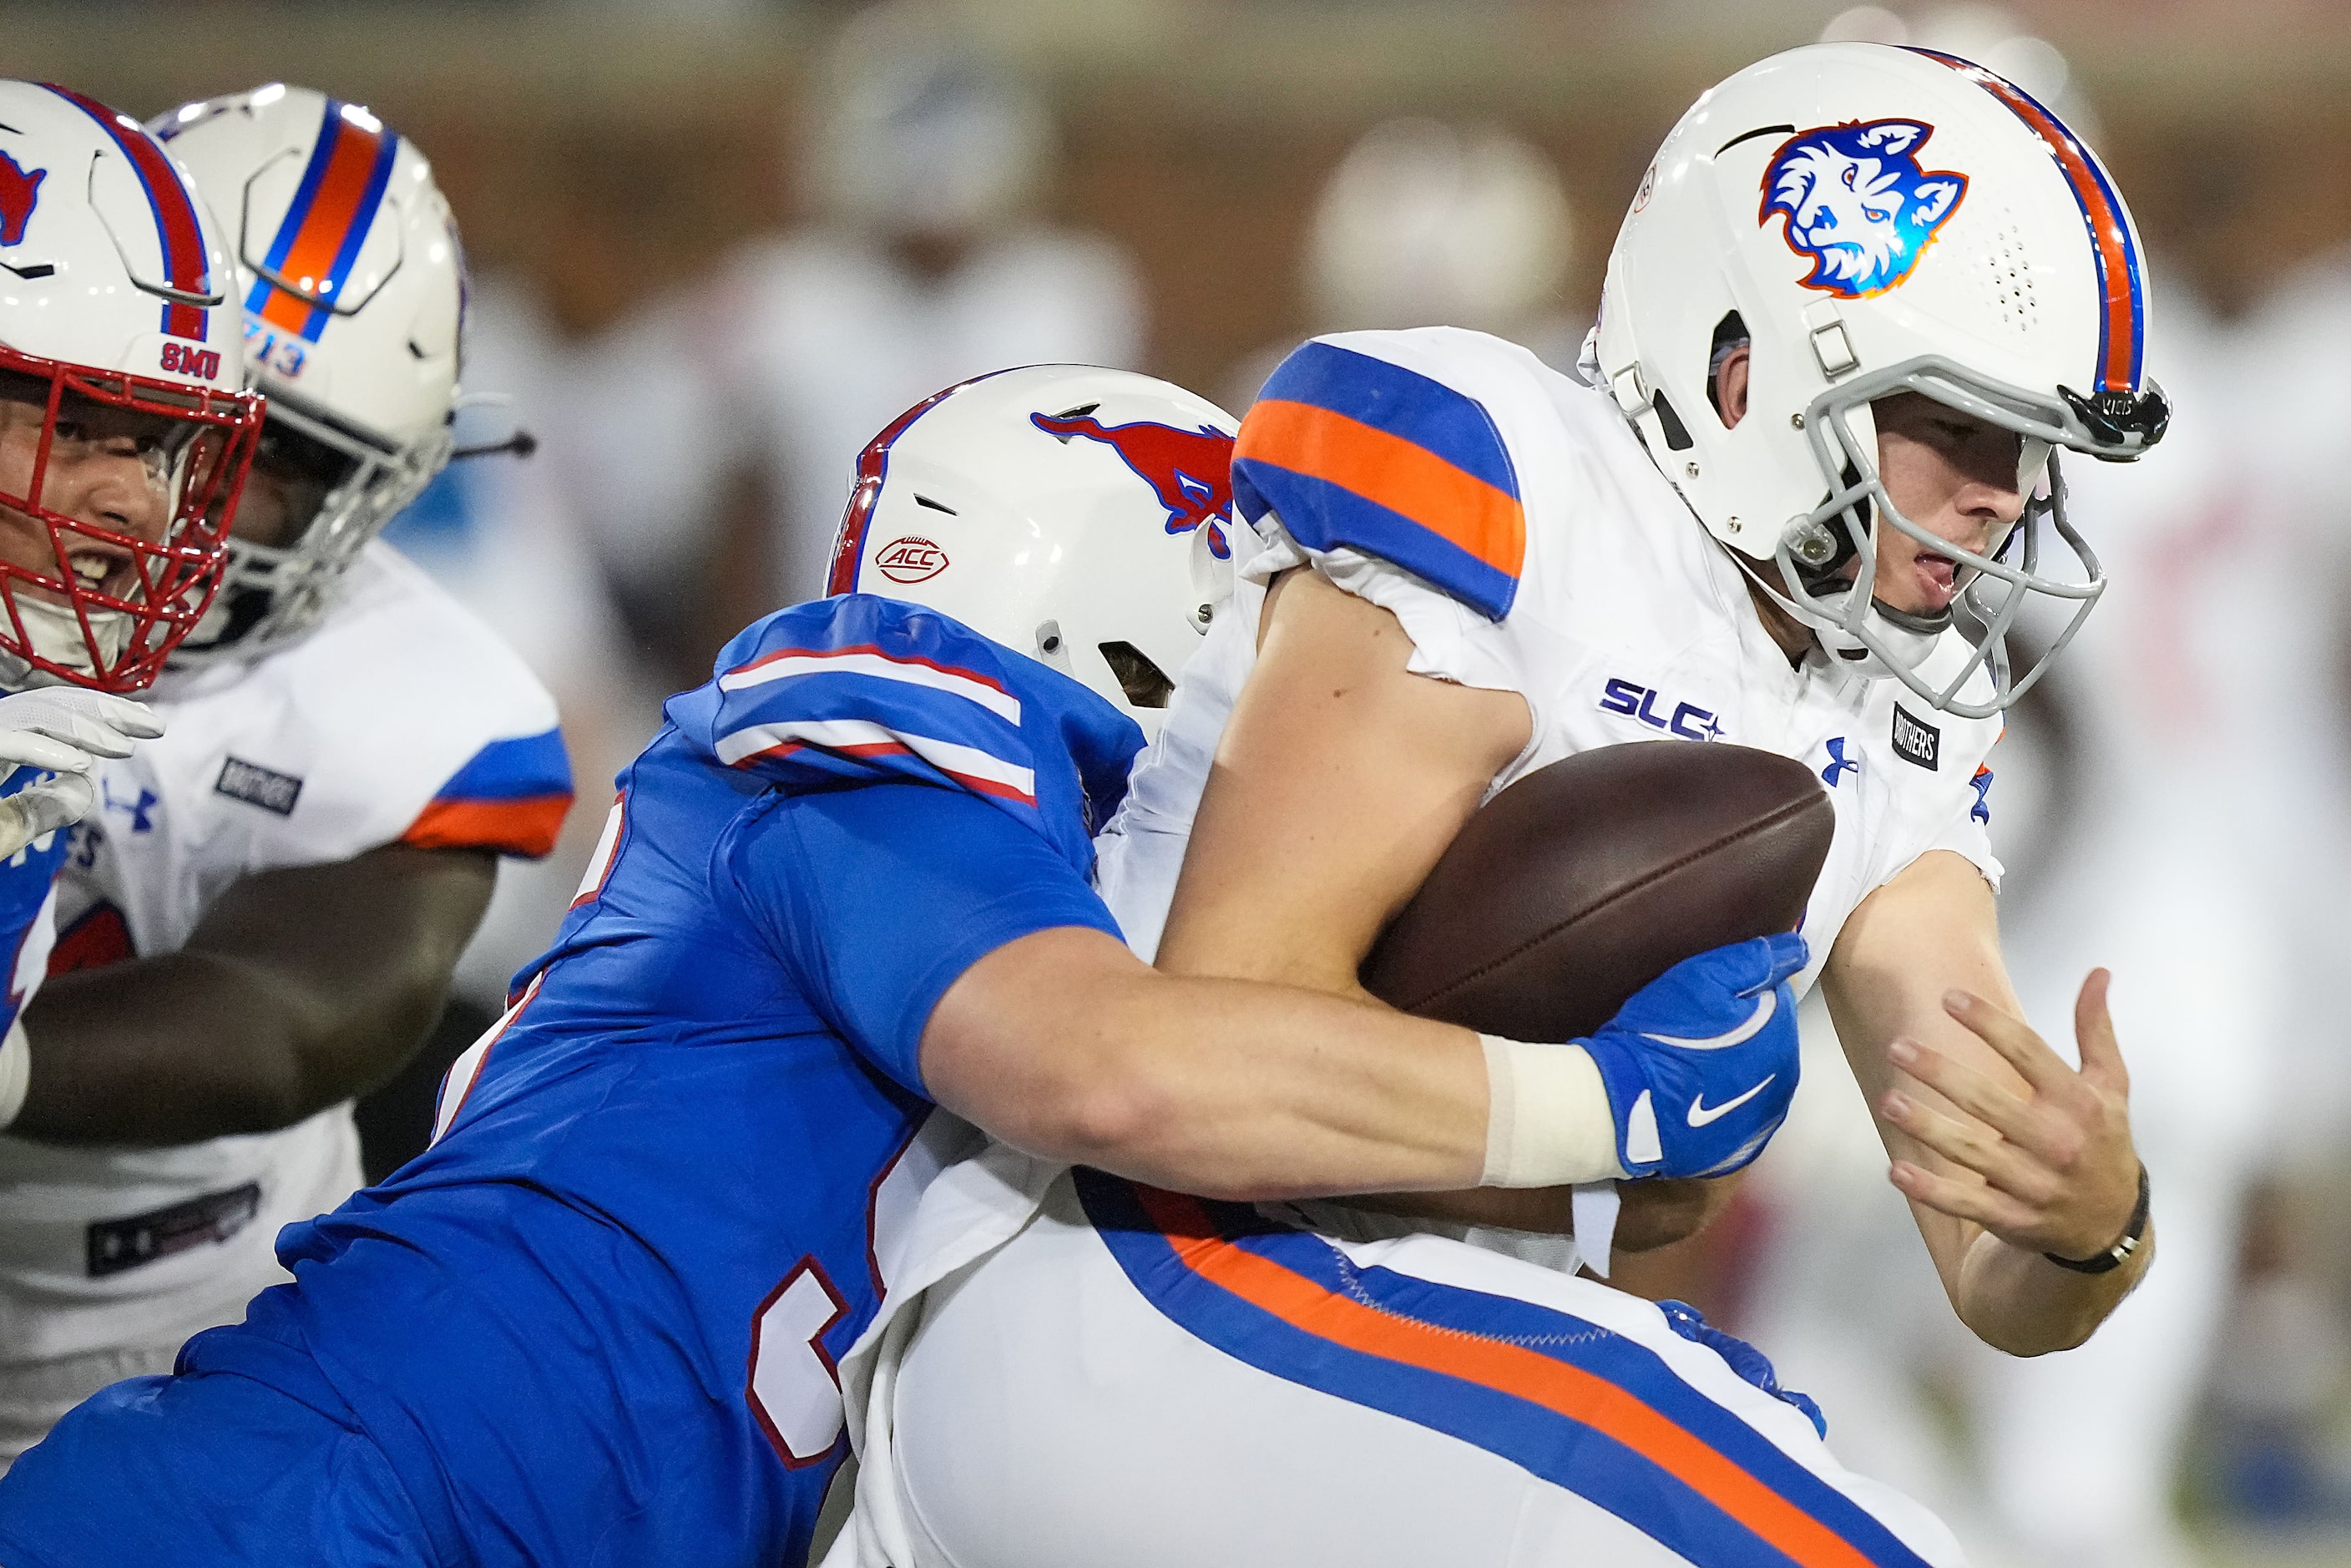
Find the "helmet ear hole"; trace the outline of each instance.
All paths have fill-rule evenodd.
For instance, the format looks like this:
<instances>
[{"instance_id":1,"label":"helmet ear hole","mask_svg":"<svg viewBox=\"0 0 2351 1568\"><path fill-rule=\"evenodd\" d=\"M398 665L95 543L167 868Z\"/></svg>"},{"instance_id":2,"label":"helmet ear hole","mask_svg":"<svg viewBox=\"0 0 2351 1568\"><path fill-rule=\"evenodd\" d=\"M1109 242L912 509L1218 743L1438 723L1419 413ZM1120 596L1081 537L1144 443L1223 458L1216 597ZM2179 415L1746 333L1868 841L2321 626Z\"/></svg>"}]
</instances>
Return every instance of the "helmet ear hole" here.
<instances>
[{"instance_id":1,"label":"helmet ear hole","mask_svg":"<svg viewBox=\"0 0 2351 1568\"><path fill-rule=\"evenodd\" d=\"M1663 391L1653 392L1652 402L1669 449L1677 452L1688 450L1695 444L1693 440Z\"/></svg>"},{"instance_id":2,"label":"helmet ear hole","mask_svg":"<svg viewBox=\"0 0 2351 1568\"><path fill-rule=\"evenodd\" d=\"M1173 681L1152 661L1130 642L1119 641L1098 643L1099 650L1119 683L1130 705L1139 708L1165 708L1173 689Z\"/></svg>"},{"instance_id":3,"label":"helmet ear hole","mask_svg":"<svg viewBox=\"0 0 2351 1568\"><path fill-rule=\"evenodd\" d=\"M1720 386L1722 367L1732 353L1751 342L1751 337L1741 314L1735 309L1726 313L1718 322L1711 336L1706 381L1708 399L1726 428L1733 427L1737 422L1723 406Z\"/></svg>"}]
</instances>

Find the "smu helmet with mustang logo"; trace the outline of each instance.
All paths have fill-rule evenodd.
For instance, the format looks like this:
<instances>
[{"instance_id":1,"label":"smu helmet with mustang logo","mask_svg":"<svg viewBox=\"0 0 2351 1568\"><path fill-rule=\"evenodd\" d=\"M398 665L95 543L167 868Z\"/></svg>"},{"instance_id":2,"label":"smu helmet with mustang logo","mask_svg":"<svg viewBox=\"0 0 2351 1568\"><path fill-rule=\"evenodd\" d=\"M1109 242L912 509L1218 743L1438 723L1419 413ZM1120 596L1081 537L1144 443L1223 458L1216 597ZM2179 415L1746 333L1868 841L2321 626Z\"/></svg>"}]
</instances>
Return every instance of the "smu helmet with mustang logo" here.
<instances>
[{"instance_id":1,"label":"smu helmet with mustang logo","mask_svg":"<svg viewBox=\"0 0 2351 1568\"><path fill-rule=\"evenodd\" d=\"M2135 460L2163 435L2170 410L2143 369L2148 303L2138 235L2104 166L2050 111L2003 78L1948 54L1844 42L1793 49L1741 70L1702 97L1668 136L1636 194L1612 256L1585 371L1611 391L1668 482L1765 592L1814 632L1830 658L1864 676L1895 676L1928 703L1969 717L2000 712L2039 675L2013 676L2004 637L2032 601L2063 601L2070 610L2051 653L2068 642L2105 587L2095 554L2068 522L2055 446L2109 461ZM2024 517L1981 556L1929 535L1892 506L1878 473L1872 400L1911 391L2020 435ZM1876 522L1880 518L1956 562L1964 591L1939 615L1908 614L1874 599ZM1747 415L1728 428L1711 401L1717 355L1741 340L1751 347ZM1975 650L1953 675L1928 682L1920 666L1945 630L1955 625ZM2052 570L2060 541L2072 560Z\"/></svg>"},{"instance_id":2,"label":"smu helmet with mustang logo","mask_svg":"<svg viewBox=\"0 0 2351 1568\"><path fill-rule=\"evenodd\" d=\"M1175 385L1134 372L1083 366L1043 365L996 372L947 389L909 410L864 448L833 556L829 592L870 592L922 603L1081 681L1155 736L1174 683L1230 591L1231 449L1238 423L1215 405Z\"/></svg>"},{"instance_id":3,"label":"smu helmet with mustang logo","mask_svg":"<svg viewBox=\"0 0 2351 1568\"><path fill-rule=\"evenodd\" d=\"M225 535L262 424L259 401L246 394L232 265L212 221L165 151L134 120L68 88L0 80L0 418L10 429L0 472L0 689L61 682L122 693L145 687L204 612L220 580Z\"/></svg>"}]
</instances>

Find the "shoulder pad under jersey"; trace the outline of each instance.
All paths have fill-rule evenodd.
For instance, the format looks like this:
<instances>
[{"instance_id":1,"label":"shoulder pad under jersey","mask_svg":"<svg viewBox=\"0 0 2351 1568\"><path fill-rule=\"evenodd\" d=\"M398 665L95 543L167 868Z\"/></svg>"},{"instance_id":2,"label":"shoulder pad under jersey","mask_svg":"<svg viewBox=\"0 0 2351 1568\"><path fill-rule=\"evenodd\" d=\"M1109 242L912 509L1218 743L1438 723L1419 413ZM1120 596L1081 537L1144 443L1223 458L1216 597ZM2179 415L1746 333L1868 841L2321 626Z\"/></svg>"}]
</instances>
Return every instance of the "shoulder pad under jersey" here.
<instances>
[{"instance_id":1,"label":"shoulder pad under jersey","mask_svg":"<svg viewBox=\"0 0 2351 1568\"><path fill-rule=\"evenodd\" d=\"M1252 524L1270 509L1291 537L1312 550L1349 548L1400 566L1494 621L1506 615L1514 599L1525 552L1525 524L1518 479L1499 431L1484 403L1455 386L1370 352L1318 339L1299 348L1276 371L1243 421L1235 451L1235 499ZM1404 334L1349 334L1366 349Z\"/></svg>"},{"instance_id":2,"label":"shoulder pad under jersey","mask_svg":"<svg viewBox=\"0 0 2351 1568\"><path fill-rule=\"evenodd\" d=\"M1088 839L1117 798L1101 799L1106 785L1122 792L1127 766L1143 737L1131 721L1080 685L1004 649L949 617L921 607L869 595L844 595L790 607L754 624L721 652L715 681L670 703L669 718L718 762L787 788L833 788L855 782L911 781L957 788L988 800L1030 821L1081 863L1091 863Z\"/></svg>"}]
</instances>

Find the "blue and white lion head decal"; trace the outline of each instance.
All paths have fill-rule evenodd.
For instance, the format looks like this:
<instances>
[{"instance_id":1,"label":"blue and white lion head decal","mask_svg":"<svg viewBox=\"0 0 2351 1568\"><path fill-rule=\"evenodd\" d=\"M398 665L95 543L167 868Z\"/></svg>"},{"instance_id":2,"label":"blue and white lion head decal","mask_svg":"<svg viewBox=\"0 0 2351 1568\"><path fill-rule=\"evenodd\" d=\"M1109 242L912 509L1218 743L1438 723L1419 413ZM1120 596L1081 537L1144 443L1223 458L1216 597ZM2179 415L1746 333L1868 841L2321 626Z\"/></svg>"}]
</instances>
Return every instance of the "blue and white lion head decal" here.
<instances>
[{"instance_id":1,"label":"blue and white lion head decal","mask_svg":"<svg viewBox=\"0 0 2351 1568\"><path fill-rule=\"evenodd\" d=\"M1792 137L1777 151L1764 174L1760 224L1775 212L1784 214L1786 243L1813 264L1801 284L1843 298L1865 298L1892 288L1907 278L1940 226L1957 209L1968 187L1968 176L1957 172L1923 170L1916 154L1934 131L1930 125L1899 119L1810 129Z\"/></svg>"}]
</instances>

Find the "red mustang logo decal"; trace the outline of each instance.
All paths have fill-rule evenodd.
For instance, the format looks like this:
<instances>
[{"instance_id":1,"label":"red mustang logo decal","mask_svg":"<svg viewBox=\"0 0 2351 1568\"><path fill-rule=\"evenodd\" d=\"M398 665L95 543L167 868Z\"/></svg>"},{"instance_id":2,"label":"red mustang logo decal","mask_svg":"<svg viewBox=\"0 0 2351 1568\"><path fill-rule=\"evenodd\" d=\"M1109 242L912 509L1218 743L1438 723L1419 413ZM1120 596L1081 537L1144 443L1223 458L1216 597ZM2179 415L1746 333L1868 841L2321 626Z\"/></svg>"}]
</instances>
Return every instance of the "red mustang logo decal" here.
<instances>
[{"instance_id":1,"label":"red mustang logo decal","mask_svg":"<svg viewBox=\"0 0 2351 1568\"><path fill-rule=\"evenodd\" d=\"M35 170L28 174L6 152L0 152L0 246L13 246L21 243L27 225L36 206L39 186L46 178L47 170Z\"/></svg>"},{"instance_id":2,"label":"red mustang logo decal","mask_svg":"<svg viewBox=\"0 0 2351 1568\"><path fill-rule=\"evenodd\" d=\"M1229 546L1223 528L1231 520L1232 497L1230 472L1234 437L1206 424L1192 432L1147 421L1106 427L1090 414L1066 418L1038 413L1031 418L1037 427L1063 440L1079 435L1112 445L1132 471L1150 485L1166 514L1166 531L1176 535L1207 525L1210 549L1219 559L1229 557Z\"/></svg>"}]
</instances>

